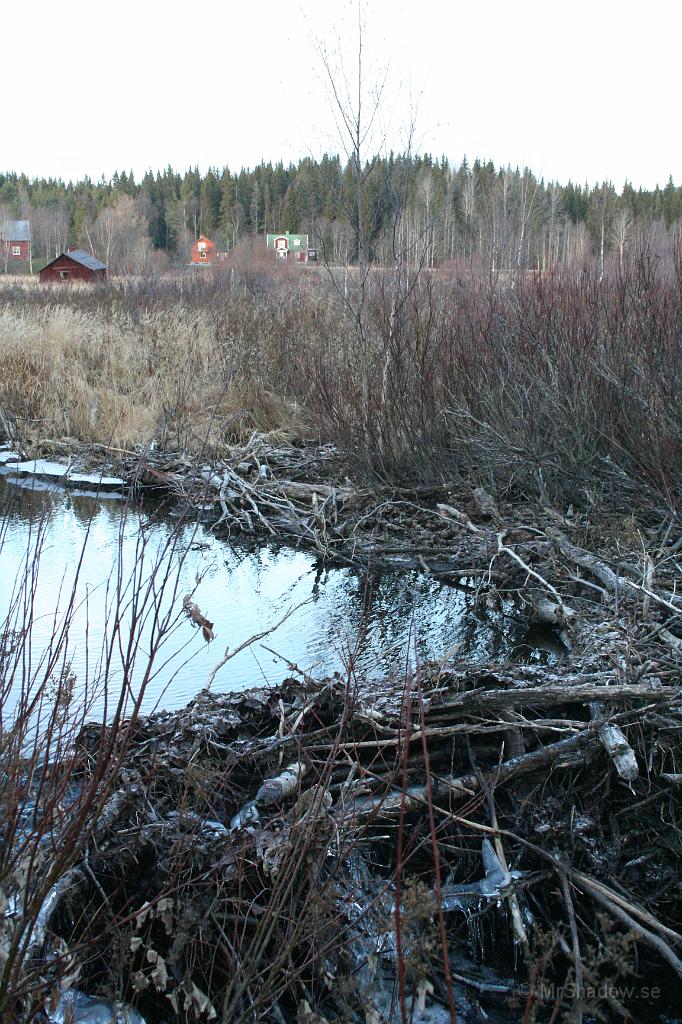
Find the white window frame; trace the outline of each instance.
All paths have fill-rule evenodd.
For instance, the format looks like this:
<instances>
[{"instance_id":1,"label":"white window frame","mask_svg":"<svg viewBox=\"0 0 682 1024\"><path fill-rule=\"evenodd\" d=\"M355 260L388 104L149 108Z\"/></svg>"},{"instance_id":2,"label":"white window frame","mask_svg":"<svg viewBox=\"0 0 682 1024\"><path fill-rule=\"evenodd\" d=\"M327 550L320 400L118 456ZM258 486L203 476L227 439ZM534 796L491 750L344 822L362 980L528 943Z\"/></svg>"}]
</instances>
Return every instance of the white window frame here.
<instances>
[{"instance_id":1,"label":"white window frame","mask_svg":"<svg viewBox=\"0 0 682 1024\"><path fill-rule=\"evenodd\" d=\"M21 254L21 246L19 245L13 245L12 248L12 256L20 256Z\"/></svg>"}]
</instances>

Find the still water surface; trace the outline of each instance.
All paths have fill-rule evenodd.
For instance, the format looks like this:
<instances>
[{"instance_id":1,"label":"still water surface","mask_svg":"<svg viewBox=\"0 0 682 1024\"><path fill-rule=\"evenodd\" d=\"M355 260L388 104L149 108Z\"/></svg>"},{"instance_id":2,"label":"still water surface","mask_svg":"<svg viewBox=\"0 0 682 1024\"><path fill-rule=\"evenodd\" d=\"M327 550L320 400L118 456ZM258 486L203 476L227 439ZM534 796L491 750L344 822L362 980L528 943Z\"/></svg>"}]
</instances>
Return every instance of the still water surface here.
<instances>
[{"instance_id":1,"label":"still water surface","mask_svg":"<svg viewBox=\"0 0 682 1024\"><path fill-rule=\"evenodd\" d=\"M121 685L135 597L145 597L155 564L155 600L145 605L144 622L134 636L131 692L136 693L148 665L155 608L174 623L156 658L143 702L143 710L182 707L201 689L226 647L232 649L276 622L291 607L305 601L276 632L227 661L212 685L217 692L279 682L290 673L284 658L317 677L347 670L352 657L355 673L378 683L387 673L400 673L416 659L439 658L454 647L471 661L518 656L552 660L551 642L529 647L523 626L510 617L476 610L472 591L444 585L418 572L389 573L369 581L348 568L320 569L311 553L287 548L260 547L256 551L214 536L208 528L154 510L126 509L121 499L104 499L0 477L0 620L3 632L21 625L15 615L27 564L39 552L32 602L33 610L29 670L37 675L56 629L72 606L65 656L76 679L76 691L91 700L93 717L105 713L105 676L110 703ZM208 644L182 613L182 597L188 593L214 625L216 639ZM120 640L113 627L119 595L124 609Z\"/></svg>"}]
</instances>

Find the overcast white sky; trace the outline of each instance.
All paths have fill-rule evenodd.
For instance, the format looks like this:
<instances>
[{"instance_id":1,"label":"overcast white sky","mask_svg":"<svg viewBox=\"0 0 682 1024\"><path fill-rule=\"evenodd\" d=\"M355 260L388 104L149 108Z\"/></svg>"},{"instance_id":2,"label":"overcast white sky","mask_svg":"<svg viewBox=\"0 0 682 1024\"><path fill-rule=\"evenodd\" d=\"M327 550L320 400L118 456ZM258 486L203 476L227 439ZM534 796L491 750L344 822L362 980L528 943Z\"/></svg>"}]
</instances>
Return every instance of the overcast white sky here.
<instances>
[{"instance_id":1,"label":"overcast white sky","mask_svg":"<svg viewBox=\"0 0 682 1024\"><path fill-rule=\"evenodd\" d=\"M352 30L357 0L254 0L202 0L193 4L154 0L119 0L114 4L77 0L3 4L4 99L0 101L0 169L73 179L132 168L136 175L171 164L178 171L193 165L238 168L340 149L314 37L324 39L337 70L341 57L350 75L358 53ZM620 188L625 180L647 187L682 180L682 3L678 0L485 0L365 0L365 66L368 82L381 81L388 66L378 141L399 150L407 143L411 118L416 117L413 148L458 162L464 155L529 167L545 178L593 183L607 178Z\"/></svg>"}]
</instances>

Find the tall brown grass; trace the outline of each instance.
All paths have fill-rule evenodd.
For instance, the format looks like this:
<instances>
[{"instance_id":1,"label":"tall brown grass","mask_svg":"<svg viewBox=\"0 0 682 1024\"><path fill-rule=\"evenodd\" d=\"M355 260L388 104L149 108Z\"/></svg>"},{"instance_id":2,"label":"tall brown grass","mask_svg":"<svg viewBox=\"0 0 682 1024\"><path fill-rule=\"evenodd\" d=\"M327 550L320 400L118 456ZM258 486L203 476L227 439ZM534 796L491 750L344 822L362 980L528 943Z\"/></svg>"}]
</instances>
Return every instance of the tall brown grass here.
<instances>
[{"instance_id":1,"label":"tall brown grass","mask_svg":"<svg viewBox=\"0 0 682 1024\"><path fill-rule=\"evenodd\" d=\"M236 433L257 426L267 430L294 422L295 408L280 396L269 393L258 365L258 352L250 365L249 349L253 348L248 312L218 340L211 314L178 306L145 310L133 320L125 309L82 311L64 303L61 296L57 304L43 308L18 310L6 307L0 313L0 406L28 440L70 435L86 442L103 442L127 448L154 440L192 450L227 433Z\"/></svg>"}]
</instances>

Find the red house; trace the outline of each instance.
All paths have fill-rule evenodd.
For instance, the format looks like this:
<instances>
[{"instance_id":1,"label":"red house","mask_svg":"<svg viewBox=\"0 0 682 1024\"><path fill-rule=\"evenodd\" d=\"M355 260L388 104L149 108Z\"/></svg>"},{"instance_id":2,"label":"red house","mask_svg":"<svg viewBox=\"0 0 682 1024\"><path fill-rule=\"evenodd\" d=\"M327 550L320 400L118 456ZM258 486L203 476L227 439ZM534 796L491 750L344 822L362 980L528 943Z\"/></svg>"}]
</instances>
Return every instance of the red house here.
<instances>
[{"instance_id":1,"label":"red house","mask_svg":"<svg viewBox=\"0 0 682 1024\"><path fill-rule=\"evenodd\" d=\"M31 241L30 221L26 220L16 220L12 221L0 222L0 249L2 256L10 261L28 260Z\"/></svg>"},{"instance_id":2,"label":"red house","mask_svg":"<svg viewBox=\"0 0 682 1024\"><path fill-rule=\"evenodd\" d=\"M59 256L39 272L39 279L41 283L67 283L73 281L80 281L93 282L106 280L107 266L83 250L72 250Z\"/></svg>"},{"instance_id":3,"label":"red house","mask_svg":"<svg viewBox=\"0 0 682 1024\"><path fill-rule=\"evenodd\" d=\"M191 264L211 264L216 262L217 252L217 248L216 243L201 234L198 239L193 243L191 251Z\"/></svg>"}]
</instances>

